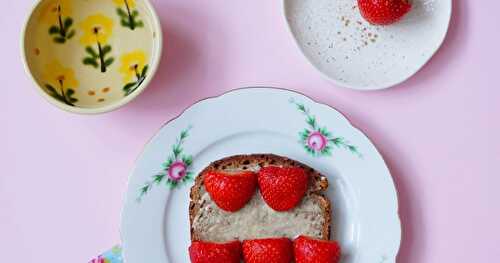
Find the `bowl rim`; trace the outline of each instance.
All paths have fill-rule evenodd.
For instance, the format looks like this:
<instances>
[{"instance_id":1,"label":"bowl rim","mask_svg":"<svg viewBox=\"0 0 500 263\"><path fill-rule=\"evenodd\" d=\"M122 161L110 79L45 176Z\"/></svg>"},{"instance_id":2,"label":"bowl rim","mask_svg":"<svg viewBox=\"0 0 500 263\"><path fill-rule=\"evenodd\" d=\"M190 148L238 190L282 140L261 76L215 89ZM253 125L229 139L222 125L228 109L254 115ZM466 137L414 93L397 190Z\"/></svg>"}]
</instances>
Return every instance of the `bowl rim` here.
<instances>
[{"instance_id":1,"label":"bowl rim","mask_svg":"<svg viewBox=\"0 0 500 263\"><path fill-rule=\"evenodd\" d=\"M140 95L150 83L154 76L158 68L162 56L163 42L163 34L160 20L153 6L149 0L138 0L143 2L152 19L152 26L156 36L154 42L158 46L152 50L150 74L148 74L142 84L133 92L127 96L112 103L101 107L93 108L75 107L67 105L55 99L45 92L38 82L36 80L28 64L28 60L26 52L26 34L29 22L32 18L35 11L41 3L48 0L36 0L26 18L21 33L21 49L20 47L24 70L29 76L34 85L33 86L44 99L54 106L65 111L73 113L89 115L111 112L125 105Z\"/></svg>"}]
</instances>

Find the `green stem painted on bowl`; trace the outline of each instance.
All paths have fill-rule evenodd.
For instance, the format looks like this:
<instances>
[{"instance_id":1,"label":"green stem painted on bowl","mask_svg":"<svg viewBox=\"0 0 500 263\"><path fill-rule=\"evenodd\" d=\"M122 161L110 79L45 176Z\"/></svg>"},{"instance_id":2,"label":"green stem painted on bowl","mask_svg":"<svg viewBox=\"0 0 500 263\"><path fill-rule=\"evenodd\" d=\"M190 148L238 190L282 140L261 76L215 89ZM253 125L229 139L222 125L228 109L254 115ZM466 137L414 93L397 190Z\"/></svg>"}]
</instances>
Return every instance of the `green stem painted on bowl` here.
<instances>
[{"instance_id":1,"label":"green stem painted on bowl","mask_svg":"<svg viewBox=\"0 0 500 263\"><path fill-rule=\"evenodd\" d=\"M106 72L106 67L104 59L104 55L103 52L102 47L99 41L97 41L98 50L99 54L100 62L100 68L102 73Z\"/></svg>"},{"instance_id":2,"label":"green stem painted on bowl","mask_svg":"<svg viewBox=\"0 0 500 263\"><path fill-rule=\"evenodd\" d=\"M95 49L91 46L87 46L85 50L87 54L87 56L83 58L82 63L85 65L93 66L95 68L99 68L102 73L106 72L108 67L114 62L114 58L106 56L112 51L112 47L109 45L103 45L96 39L97 51L96 53ZM98 40L99 28L94 28L94 33L96 36Z\"/></svg>"},{"instance_id":3,"label":"green stem painted on bowl","mask_svg":"<svg viewBox=\"0 0 500 263\"><path fill-rule=\"evenodd\" d=\"M130 8L127 0L124 0L127 11L129 22L130 27L133 31L134 30L136 26L130 10Z\"/></svg>"},{"instance_id":4,"label":"green stem painted on bowl","mask_svg":"<svg viewBox=\"0 0 500 263\"><path fill-rule=\"evenodd\" d=\"M73 37L76 33L76 31L75 30L71 30L71 26L73 25L73 20L70 16L65 18L63 17L61 5L58 5L57 10L57 23L56 25L52 25L49 29L49 35L54 35L53 40L56 43L62 44Z\"/></svg>"},{"instance_id":5,"label":"green stem painted on bowl","mask_svg":"<svg viewBox=\"0 0 500 263\"><path fill-rule=\"evenodd\" d=\"M59 88L57 89L51 85L49 84L45 84L45 87L51 96L55 99L70 106L75 106L74 102L75 104L79 100L75 98L72 96L76 93L73 89L64 87L64 80L60 79L62 80L58 80Z\"/></svg>"},{"instance_id":6,"label":"green stem painted on bowl","mask_svg":"<svg viewBox=\"0 0 500 263\"><path fill-rule=\"evenodd\" d=\"M61 7L62 6L58 5L58 19L60 31L61 36L64 38L66 38L66 30L64 24L62 20Z\"/></svg>"},{"instance_id":7,"label":"green stem painted on bowl","mask_svg":"<svg viewBox=\"0 0 500 263\"><path fill-rule=\"evenodd\" d=\"M117 13L120 17L120 21L122 26L129 28L134 31L136 28L143 27L144 25L143 21L141 21L138 17L140 12L136 9L132 9L129 4L127 0L123 0L125 7L126 11L119 7L117 9Z\"/></svg>"},{"instance_id":8,"label":"green stem painted on bowl","mask_svg":"<svg viewBox=\"0 0 500 263\"><path fill-rule=\"evenodd\" d=\"M127 96L137 89L142 83L145 79L146 78L149 66L147 65L146 64L140 73L137 64L134 68L136 77L137 78L135 81L127 83L123 88L123 90L125 94L125 96Z\"/></svg>"}]
</instances>

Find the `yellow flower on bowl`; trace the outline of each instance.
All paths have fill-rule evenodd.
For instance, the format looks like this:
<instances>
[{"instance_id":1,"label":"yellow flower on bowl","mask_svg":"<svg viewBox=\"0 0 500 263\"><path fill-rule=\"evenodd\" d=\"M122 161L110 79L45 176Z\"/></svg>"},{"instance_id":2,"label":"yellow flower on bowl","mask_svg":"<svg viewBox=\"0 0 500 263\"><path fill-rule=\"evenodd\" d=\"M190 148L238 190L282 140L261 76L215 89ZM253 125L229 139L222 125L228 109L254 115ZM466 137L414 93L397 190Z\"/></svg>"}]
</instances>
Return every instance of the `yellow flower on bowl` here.
<instances>
[{"instance_id":1,"label":"yellow flower on bowl","mask_svg":"<svg viewBox=\"0 0 500 263\"><path fill-rule=\"evenodd\" d=\"M147 60L145 52L141 50L138 50L122 55L121 60L121 65L119 70L122 74L125 85L123 88L126 96L131 93L139 87L141 83L145 80L148 68Z\"/></svg>"},{"instance_id":2,"label":"yellow flower on bowl","mask_svg":"<svg viewBox=\"0 0 500 263\"><path fill-rule=\"evenodd\" d=\"M139 50L125 54L121 57L121 66L119 70L123 74L124 78L124 82L129 82L133 79L134 75L135 77L139 76L143 69L146 64L146 55L143 51Z\"/></svg>"},{"instance_id":3,"label":"yellow flower on bowl","mask_svg":"<svg viewBox=\"0 0 500 263\"><path fill-rule=\"evenodd\" d=\"M112 48L110 45L106 45L112 34L113 26L113 20L101 14L97 14L87 17L84 21L80 23L83 33L83 35L80 40L82 44L86 45L85 49L87 56L83 58L83 64L99 68L103 74L107 69L113 62L115 58L106 56L111 52ZM94 49L95 46L98 49Z\"/></svg>"},{"instance_id":4,"label":"yellow flower on bowl","mask_svg":"<svg viewBox=\"0 0 500 263\"><path fill-rule=\"evenodd\" d=\"M49 24L55 24L59 23L59 16L70 16L72 13L72 2L69 0L54 0L52 1L48 1L44 7L42 8L40 13L41 15L41 20Z\"/></svg>"},{"instance_id":5,"label":"yellow flower on bowl","mask_svg":"<svg viewBox=\"0 0 500 263\"><path fill-rule=\"evenodd\" d=\"M80 26L83 32L83 35L80 40L82 44L86 45L90 45L98 43L102 45L107 43L108 40L112 34L113 24L113 20L101 14L95 14L97 15L92 15L88 17L82 22L81 21Z\"/></svg>"},{"instance_id":6,"label":"yellow flower on bowl","mask_svg":"<svg viewBox=\"0 0 500 263\"><path fill-rule=\"evenodd\" d=\"M64 67L59 61L55 60L54 61L46 65L45 72L42 77L45 84L45 87L50 95L56 99L60 101L69 105L74 106L74 103L78 101L77 99L73 97L75 90L79 84L75 76L73 69Z\"/></svg>"},{"instance_id":7,"label":"yellow flower on bowl","mask_svg":"<svg viewBox=\"0 0 500 263\"><path fill-rule=\"evenodd\" d=\"M62 44L72 38L77 32L71 28L73 24L73 19L71 18L72 8L71 2L68 0L55 0L47 3L43 8L41 12L41 20L51 25L50 26L48 32L53 38L54 43Z\"/></svg>"},{"instance_id":8,"label":"yellow flower on bowl","mask_svg":"<svg viewBox=\"0 0 500 263\"><path fill-rule=\"evenodd\" d=\"M55 60L50 63L46 65L46 70L43 76L45 81L49 84L54 86L58 86L62 83L67 87L71 87L74 89L78 87L78 82L75 77L75 73L74 73L73 69L64 67L59 61Z\"/></svg>"},{"instance_id":9,"label":"yellow flower on bowl","mask_svg":"<svg viewBox=\"0 0 500 263\"><path fill-rule=\"evenodd\" d=\"M113 0L114 3L119 6L123 6L124 5L129 7L130 8L134 8L136 5L136 1L134 0Z\"/></svg>"}]
</instances>

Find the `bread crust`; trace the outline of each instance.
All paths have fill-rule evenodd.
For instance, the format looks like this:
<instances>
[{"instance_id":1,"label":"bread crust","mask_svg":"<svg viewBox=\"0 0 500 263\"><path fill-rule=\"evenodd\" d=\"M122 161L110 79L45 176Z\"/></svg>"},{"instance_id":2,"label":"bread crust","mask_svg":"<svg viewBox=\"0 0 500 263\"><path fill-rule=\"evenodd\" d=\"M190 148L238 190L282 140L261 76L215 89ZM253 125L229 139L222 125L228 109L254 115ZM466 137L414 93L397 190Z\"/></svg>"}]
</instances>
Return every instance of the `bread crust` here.
<instances>
[{"instance_id":1,"label":"bread crust","mask_svg":"<svg viewBox=\"0 0 500 263\"><path fill-rule=\"evenodd\" d=\"M194 229L193 224L194 220L200 209L201 191L203 186L204 174L209 171L224 171L230 169L250 170L253 166L258 165L259 167L274 166L301 167L309 174L310 181L308 190L305 195L316 200L320 205L324 222L322 229L322 234L321 238L325 240L329 240L331 231L331 201L321 193L328 188L328 179L312 168L300 162L284 157L272 154L251 154L249 155L237 155L224 158L211 163L206 168L202 170L196 178L194 184L191 188L190 193L189 216L190 224L191 240L194 241L200 239Z\"/></svg>"}]
</instances>

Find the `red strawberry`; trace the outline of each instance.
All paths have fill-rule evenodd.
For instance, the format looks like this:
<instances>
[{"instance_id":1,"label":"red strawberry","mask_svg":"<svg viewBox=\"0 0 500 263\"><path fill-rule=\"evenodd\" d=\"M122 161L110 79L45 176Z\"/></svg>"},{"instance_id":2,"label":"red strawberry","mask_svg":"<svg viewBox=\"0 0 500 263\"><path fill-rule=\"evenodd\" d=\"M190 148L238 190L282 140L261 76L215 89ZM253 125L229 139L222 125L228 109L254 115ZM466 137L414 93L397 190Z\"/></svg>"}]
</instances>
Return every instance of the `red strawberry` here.
<instances>
[{"instance_id":1,"label":"red strawberry","mask_svg":"<svg viewBox=\"0 0 500 263\"><path fill-rule=\"evenodd\" d=\"M337 242L333 241L318 240L303 236L299 236L294 242L294 251L296 263L339 263L341 255L341 250L339 245Z\"/></svg>"},{"instance_id":2,"label":"red strawberry","mask_svg":"<svg viewBox=\"0 0 500 263\"><path fill-rule=\"evenodd\" d=\"M296 167L282 167L268 166L270 167L265 167L260 170L258 176L258 181L261 193L263 198L270 207L277 211L286 211L295 207L299 203L306 192L308 185L308 176L302 168Z\"/></svg>"},{"instance_id":3,"label":"red strawberry","mask_svg":"<svg viewBox=\"0 0 500 263\"><path fill-rule=\"evenodd\" d=\"M234 212L242 208L252 197L255 192L257 184L256 174L252 172L242 172L229 174L215 171L210 171L205 174L204 181L205 186L210 196L218 206L222 209L230 212Z\"/></svg>"},{"instance_id":4,"label":"red strawberry","mask_svg":"<svg viewBox=\"0 0 500 263\"><path fill-rule=\"evenodd\" d=\"M267 239L247 240L243 241L243 251L244 259L245 263L288 263L292 262L293 256L293 251L292 242L287 238L271 238Z\"/></svg>"},{"instance_id":5,"label":"red strawberry","mask_svg":"<svg viewBox=\"0 0 500 263\"><path fill-rule=\"evenodd\" d=\"M241 241L235 241L227 243L214 243L199 241L194 241L189 248L190 259L192 263L215 263L213 262L222 263L240 263L242 252Z\"/></svg>"},{"instance_id":6,"label":"red strawberry","mask_svg":"<svg viewBox=\"0 0 500 263\"><path fill-rule=\"evenodd\" d=\"M409 0L358 0L358 5L362 15L367 21L373 24L382 25L386 25L391 24L397 21L407 13L410 11L412 6Z\"/></svg>"}]
</instances>

